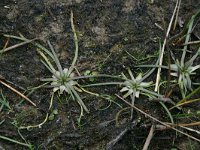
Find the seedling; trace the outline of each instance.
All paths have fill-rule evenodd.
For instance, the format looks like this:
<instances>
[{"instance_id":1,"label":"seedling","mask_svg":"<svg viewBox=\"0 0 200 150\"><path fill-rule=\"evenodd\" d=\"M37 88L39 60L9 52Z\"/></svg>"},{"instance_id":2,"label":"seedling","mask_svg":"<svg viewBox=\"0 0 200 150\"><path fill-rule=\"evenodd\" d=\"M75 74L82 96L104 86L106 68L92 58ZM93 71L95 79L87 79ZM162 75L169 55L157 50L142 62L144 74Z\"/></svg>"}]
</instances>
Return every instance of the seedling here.
<instances>
[{"instance_id":1,"label":"seedling","mask_svg":"<svg viewBox=\"0 0 200 150\"><path fill-rule=\"evenodd\" d=\"M178 82L182 95L183 99L184 98L186 93L187 93L188 90L192 90L192 85L191 76L196 74L196 72L195 71L200 68L200 64L199 64L195 66L193 66L194 61L198 56L200 52L200 47L199 50L197 52L191 59L184 63L182 63L177 60L176 59L175 64L171 64L170 67L170 68L173 72L172 71L171 75L176 77L178 78Z\"/></svg>"},{"instance_id":2,"label":"seedling","mask_svg":"<svg viewBox=\"0 0 200 150\"><path fill-rule=\"evenodd\" d=\"M5 108L9 110L11 110L11 108L9 102L3 94L1 90L0 104L0 112Z\"/></svg>"},{"instance_id":3,"label":"seedling","mask_svg":"<svg viewBox=\"0 0 200 150\"><path fill-rule=\"evenodd\" d=\"M57 92L60 94L65 94L63 93L69 94L72 98L72 99L77 101L81 108L81 115L83 115L83 108L88 114L89 112L89 111L80 97L78 93L78 92L82 92L81 88L79 88L79 84L73 79L75 76L74 70L75 68L75 64L77 60L78 54L78 41L77 37L76 32L73 21L73 14L71 11L71 24L72 30L74 34L74 39L76 51L75 49L75 55L72 63L70 67L69 68L65 68L63 69L61 65L53 47L49 41L48 40L48 44L51 50L51 52L45 53L50 57L51 57L54 62L55 62L57 69L55 69L53 65L42 51L38 51L43 58L44 60L42 62L51 73L53 74L51 78L43 79L43 81L47 81L51 83L51 87L53 88L53 93Z\"/></svg>"},{"instance_id":4,"label":"seedling","mask_svg":"<svg viewBox=\"0 0 200 150\"><path fill-rule=\"evenodd\" d=\"M153 82L144 82L144 80L155 70L153 69L143 77L142 76L141 72L136 78L133 75L133 74L129 68L128 70L128 74L129 72L130 79L127 77L122 73L123 79L125 80L122 85L125 86L119 91L122 92L126 92L123 96L123 98L128 98L126 97L130 96L132 101L132 105L134 105L135 99L138 98L139 98L140 94L143 95L150 97L150 98L155 97L163 97L163 96L148 89L149 87L153 85ZM132 120L133 109L131 109L131 118Z\"/></svg>"},{"instance_id":5,"label":"seedling","mask_svg":"<svg viewBox=\"0 0 200 150\"><path fill-rule=\"evenodd\" d=\"M136 78L135 78L132 73L130 69L128 69L128 72L131 78L132 79L128 79L122 72L122 75L124 79L125 80L123 84L125 86L119 91L122 92L126 92L126 94L124 94L123 98L125 98L129 96L131 97L132 101L132 105L134 105L135 99L135 98L139 98L139 94L146 88L150 87L152 84L152 82L141 82L143 81L141 72Z\"/></svg>"}]
</instances>

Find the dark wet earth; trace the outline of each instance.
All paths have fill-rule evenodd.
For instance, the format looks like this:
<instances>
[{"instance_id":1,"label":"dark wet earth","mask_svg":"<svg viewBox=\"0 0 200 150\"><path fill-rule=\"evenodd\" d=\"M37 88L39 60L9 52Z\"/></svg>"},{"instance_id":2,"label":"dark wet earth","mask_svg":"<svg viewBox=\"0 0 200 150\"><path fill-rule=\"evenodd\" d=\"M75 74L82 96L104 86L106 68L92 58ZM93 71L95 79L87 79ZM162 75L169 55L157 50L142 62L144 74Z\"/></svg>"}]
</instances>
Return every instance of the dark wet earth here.
<instances>
[{"instance_id":1,"label":"dark wet earth","mask_svg":"<svg viewBox=\"0 0 200 150\"><path fill-rule=\"evenodd\" d=\"M22 35L29 39L36 38L40 38L39 43L47 47L46 41L50 40L54 47L62 65L68 67L72 61L74 54L74 48L73 35L70 23L70 12L73 11L74 17L74 21L77 31L79 46L79 54L76 68L81 75L87 71L96 72L103 74L118 75L130 68L135 72L142 70L134 67L139 64L153 64L158 56L159 42L164 40L165 32L171 18L176 2L173 0L168 1L150 0L50 0L0 0L0 50L4 47L7 41L9 46L19 43L19 41L11 38L6 38L3 34L15 35L17 36ZM120 87L112 86L99 87L88 89L94 92L105 94L118 104L97 97L84 94L80 94L91 113L85 113L79 124L78 120L80 113L79 107L77 103L64 96L56 97L51 111L55 110L59 111L52 120L48 120L41 128L34 128L30 130L20 130L21 136L18 131L18 127L37 124L41 123L44 119L49 107L51 90L46 88L41 88L31 93L31 88L36 87L42 84L41 78L52 76L40 61L40 56L37 54L36 49L32 44L28 44L7 52L0 54L0 75L11 85L29 97L38 106L35 108L4 86L0 84L0 98L3 94L9 102L10 108L0 109L0 136L5 136L25 143L29 143L33 145L34 149L71 150L101 150L106 149L121 150L142 149L148 134L152 120L145 116L135 111L133 121L130 120L130 113L129 109L122 110L128 106L114 95L119 93ZM156 150L170 150L174 149L187 150L192 148L195 150L200 146L199 144L180 134L176 134L174 130L166 130L162 131L155 131L154 136L150 144L149 149ZM170 120L159 103L151 102L146 99L141 97L135 104L144 111L165 122ZM182 0L179 15L180 19L185 23L200 7L200 0ZM28 149L27 147L21 146L0 138L0 149ZM183 28L180 23L176 30L171 33L171 36L179 33ZM125 133L114 145L109 143L121 134L119 133ZM194 38L200 36L200 28L196 28L194 34ZM198 110L200 105L196 106L191 106L186 110ZM192 119L197 121L199 118L195 116L194 118L184 118L186 122ZM174 99L179 100L180 94L175 92ZM97 79L97 82L107 81L107 79ZM89 82L84 79L83 84ZM152 80L155 80L155 75L152 76ZM167 57L163 60L167 63ZM121 111L120 116L116 115ZM95 81L88 81L94 83Z\"/></svg>"}]
</instances>

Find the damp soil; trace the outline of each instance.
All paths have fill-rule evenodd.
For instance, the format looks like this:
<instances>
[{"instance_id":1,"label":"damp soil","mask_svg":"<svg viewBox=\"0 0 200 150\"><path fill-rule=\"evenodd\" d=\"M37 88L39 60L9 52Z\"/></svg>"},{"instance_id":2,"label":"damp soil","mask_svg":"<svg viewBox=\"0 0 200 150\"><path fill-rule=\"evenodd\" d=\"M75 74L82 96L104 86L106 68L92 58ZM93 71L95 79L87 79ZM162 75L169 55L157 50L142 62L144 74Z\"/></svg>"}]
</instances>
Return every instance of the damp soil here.
<instances>
[{"instance_id":1,"label":"damp soil","mask_svg":"<svg viewBox=\"0 0 200 150\"><path fill-rule=\"evenodd\" d=\"M4 34L16 35L17 36L22 35L29 39L36 38L40 38L39 42L47 48L47 40L51 41L63 66L68 68L74 57L74 49L73 34L70 23L70 12L73 11L74 17L74 22L77 31L79 44L79 54L76 68L80 74L84 74L86 71L97 72L101 74L120 75L122 72L127 73L127 68L131 68L135 74L141 71L146 71L145 68L140 69L134 67L139 64L154 64L158 56L159 42L164 40L165 35L165 31L170 21L176 2L173 0L168 1L148 0L71 0L1 0L0 5L1 10L0 15L0 50L4 47L7 41L9 46L19 43L20 41L10 38L5 38ZM90 113L85 113L80 122L78 122L80 114L80 108L78 104L67 96L55 97L51 111L56 110L59 112L55 114L53 119L49 120L40 128L35 128L28 130L20 130L21 136L18 131L18 127L38 124L43 121L48 110L50 99L51 89L44 88L40 88L31 93L31 88L36 87L42 84L41 78L51 77L50 73L40 61L41 57L36 53L36 47L32 44L28 44L7 52L0 55L0 79L4 81L29 97L38 106L35 107L4 86L0 85L1 94L9 101L10 109L4 107L0 112L0 135L8 137L25 143L25 140L29 143L33 145L34 149L71 150L79 149L86 150L99 150L108 149L119 150L142 149L149 132L152 120L136 111L134 111L132 121L130 118L130 109L123 109L128 107L125 103L116 97L115 94L121 95L119 86L107 86L87 89L108 96L116 103L80 92L81 97L89 109ZM174 149L187 150L192 148L197 150L200 145L184 136L172 130L166 130L162 131L155 131L154 136L150 144L149 149L155 150L166 149ZM199 0L182 0L179 16L179 23L174 31L170 33L170 36L176 35L183 30L183 27L200 6ZM142 97L135 102L139 108L162 121L166 122L170 121L160 104L156 102L150 102L146 97ZM0 138L0 149L27 149L27 148ZM185 107L186 111L197 111L200 105L192 105ZM106 79L95 79L95 81L82 80L83 84L88 83L110 81ZM180 93L174 88L173 96L173 100L177 102L180 97ZM195 116L191 118L184 118L183 122L197 121L199 118ZM193 39L199 38L200 34L199 28L195 28ZM170 48L176 49L181 48L177 45L170 45ZM148 81L155 81L156 72ZM117 142L112 142L123 133L124 133ZM175 109L174 114L182 113ZM191 50L197 48L191 46ZM163 60L167 63L167 57ZM200 26L197 21L197 27Z\"/></svg>"}]
</instances>

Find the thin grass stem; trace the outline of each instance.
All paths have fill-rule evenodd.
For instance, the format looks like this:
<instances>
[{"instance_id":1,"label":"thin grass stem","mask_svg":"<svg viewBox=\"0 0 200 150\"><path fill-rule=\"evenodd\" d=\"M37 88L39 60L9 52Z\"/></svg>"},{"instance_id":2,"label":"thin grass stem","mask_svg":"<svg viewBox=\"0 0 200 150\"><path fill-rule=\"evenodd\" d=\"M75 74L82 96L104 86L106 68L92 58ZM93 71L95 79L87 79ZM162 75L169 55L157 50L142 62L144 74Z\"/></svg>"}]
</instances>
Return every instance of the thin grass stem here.
<instances>
[{"instance_id":1,"label":"thin grass stem","mask_svg":"<svg viewBox=\"0 0 200 150\"><path fill-rule=\"evenodd\" d=\"M24 146L29 148L32 147L30 144L23 143L13 139L3 136L0 135L0 139L1 139L12 142L13 143Z\"/></svg>"},{"instance_id":2,"label":"thin grass stem","mask_svg":"<svg viewBox=\"0 0 200 150\"><path fill-rule=\"evenodd\" d=\"M189 20L189 25L188 30L185 41L185 43L188 43L189 42L191 33L194 20L194 16L193 15L190 21ZM181 66L184 66L186 53L187 51L186 52L188 45L185 45L183 49L183 51L181 59Z\"/></svg>"},{"instance_id":3,"label":"thin grass stem","mask_svg":"<svg viewBox=\"0 0 200 150\"><path fill-rule=\"evenodd\" d=\"M112 85L121 85L125 83L123 82L106 82L104 83L99 83L86 85L82 86L83 87L88 87L99 86Z\"/></svg>"},{"instance_id":4,"label":"thin grass stem","mask_svg":"<svg viewBox=\"0 0 200 150\"><path fill-rule=\"evenodd\" d=\"M78 94L74 89L73 87L69 86L70 89L77 99L80 104L84 109L88 114L89 112L89 111L82 100Z\"/></svg>"},{"instance_id":5,"label":"thin grass stem","mask_svg":"<svg viewBox=\"0 0 200 150\"><path fill-rule=\"evenodd\" d=\"M164 108L168 115L170 119L171 123L173 123L174 125L174 120L171 113L164 103L163 102L159 102L163 108Z\"/></svg>"},{"instance_id":6,"label":"thin grass stem","mask_svg":"<svg viewBox=\"0 0 200 150\"><path fill-rule=\"evenodd\" d=\"M71 10L71 26L74 36L75 51L75 55L73 60L71 66L74 67L78 57L78 48L79 50L78 44L78 40L75 27L74 24L73 17L73 13Z\"/></svg>"}]
</instances>

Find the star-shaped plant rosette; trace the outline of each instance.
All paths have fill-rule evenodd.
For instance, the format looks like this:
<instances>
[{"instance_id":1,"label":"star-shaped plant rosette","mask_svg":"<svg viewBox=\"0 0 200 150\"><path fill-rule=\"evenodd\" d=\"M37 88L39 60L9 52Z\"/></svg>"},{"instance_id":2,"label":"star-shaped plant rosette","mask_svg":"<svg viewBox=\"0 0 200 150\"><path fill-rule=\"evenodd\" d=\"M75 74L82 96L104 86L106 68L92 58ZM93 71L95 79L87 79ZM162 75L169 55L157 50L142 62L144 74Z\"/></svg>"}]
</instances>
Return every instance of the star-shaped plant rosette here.
<instances>
[{"instance_id":1,"label":"star-shaped plant rosette","mask_svg":"<svg viewBox=\"0 0 200 150\"><path fill-rule=\"evenodd\" d=\"M155 70L153 69L148 73L144 76L142 78L142 74L140 72L139 75L135 78L133 75L133 74L129 68L128 70L128 74L129 72L130 79L127 77L122 73L122 76L125 81L122 83L123 87L120 91L120 92L125 93L123 96L123 98L131 97L132 104L133 106L136 98L139 98L140 95L148 96L149 98L156 97L163 97L163 96L148 89L149 88L152 86L153 86L153 82L144 82L144 80ZM131 109L131 120L133 116L133 109Z\"/></svg>"},{"instance_id":2,"label":"star-shaped plant rosette","mask_svg":"<svg viewBox=\"0 0 200 150\"><path fill-rule=\"evenodd\" d=\"M53 87L53 92L57 92L58 90L59 94L63 94L63 92L65 92L69 94L71 93L70 86L72 86L77 87L75 86L79 84L76 81L72 80L69 79L75 77L75 74L68 69L66 68L62 70L63 74L60 73L62 72L56 71L55 70L55 75L52 76L51 80L51 84L54 88Z\"/></svg>"},{"instance_id":3,"label":"star-shaped plant rosette","mask_svg":"<svg viewBox=\"0 0 200 150\"><path fill-rule=\"evenodd\" d=\"M131 96L132 100L132 104L134 104L135 98L139 98L139 96L142 90L146 88L151 86L152 84L152 82L142 82L142 75L141 73L135 78L132 73L130 69L128 71L131 78L132 79L128 79L123 73L122 75L125 80L123 84L125 86L119 91L122 92L126 92L123 96L123 98L125 98L129 96Z\"/></svg>"},{"instance_id":4,"label":"star-shaped plant rosette","mask_svg":"<svg viewBox=\"0 0 200 150\"><path fill-rule=\"evenodd\" d=\"M72 63L69 68L65 68L63 69L57 56L53 47L49 41L48 40L48 44L49 46L51 51L48 50L43 47L42 48L43 51L40 50L38 51L40 55L41 55L43 59L42 62L48 70L52 73L52 77L50 78L42 79L42 81L46 81L50 82L50 86L48 86L53 88L53 93L58 92L59 96L60 95L65 93L71 96L73 100L77 101L81 108L81 116L83 116L83 110L85 110L88 114L89 112L89 111L80 97L78 93L78 92L82 92L82 90L76 80L78 78L74 73L76 61L77 61L78 53L78 39L76 33L75 27L73 21L73 13L71 13L71 24L72 30L74 34L75 51L75 55L73 59ZM56 65L56 67L55 69L51 62L47 56L51 58ZM45 51L45 55L44 53Z\"/></svg>"},{"instance_id":5,"label":"star-shaped plant rosette","mask_svg":"<svg viewBox=\"0 0 200 150\"><path fill-rule=\"evenodd\" d=\"M50 86L48 87L52 87L54 94L56 91L60 95L65 93L70 95L71 96L73 100L77 100L77 101L81 107L81 111L83 107L83 109L87 112L89 112L89 111L85 105L77 92L82 92L81 88L79 88L79 84L75 80L76 77L74 72L74 66L72 65L71 67L62 69L62 67L58 59L52 46L48 40L48 42L49 46L52 52L53 59L55 62L58 70L56 70L50 62L45 55L41 54L43 57L45 61L46 62L42 61L42 62L51 73L53 74L51 78L46 78L41 80L44 81L50 82Z\"/></svg>"}]
</instances>

